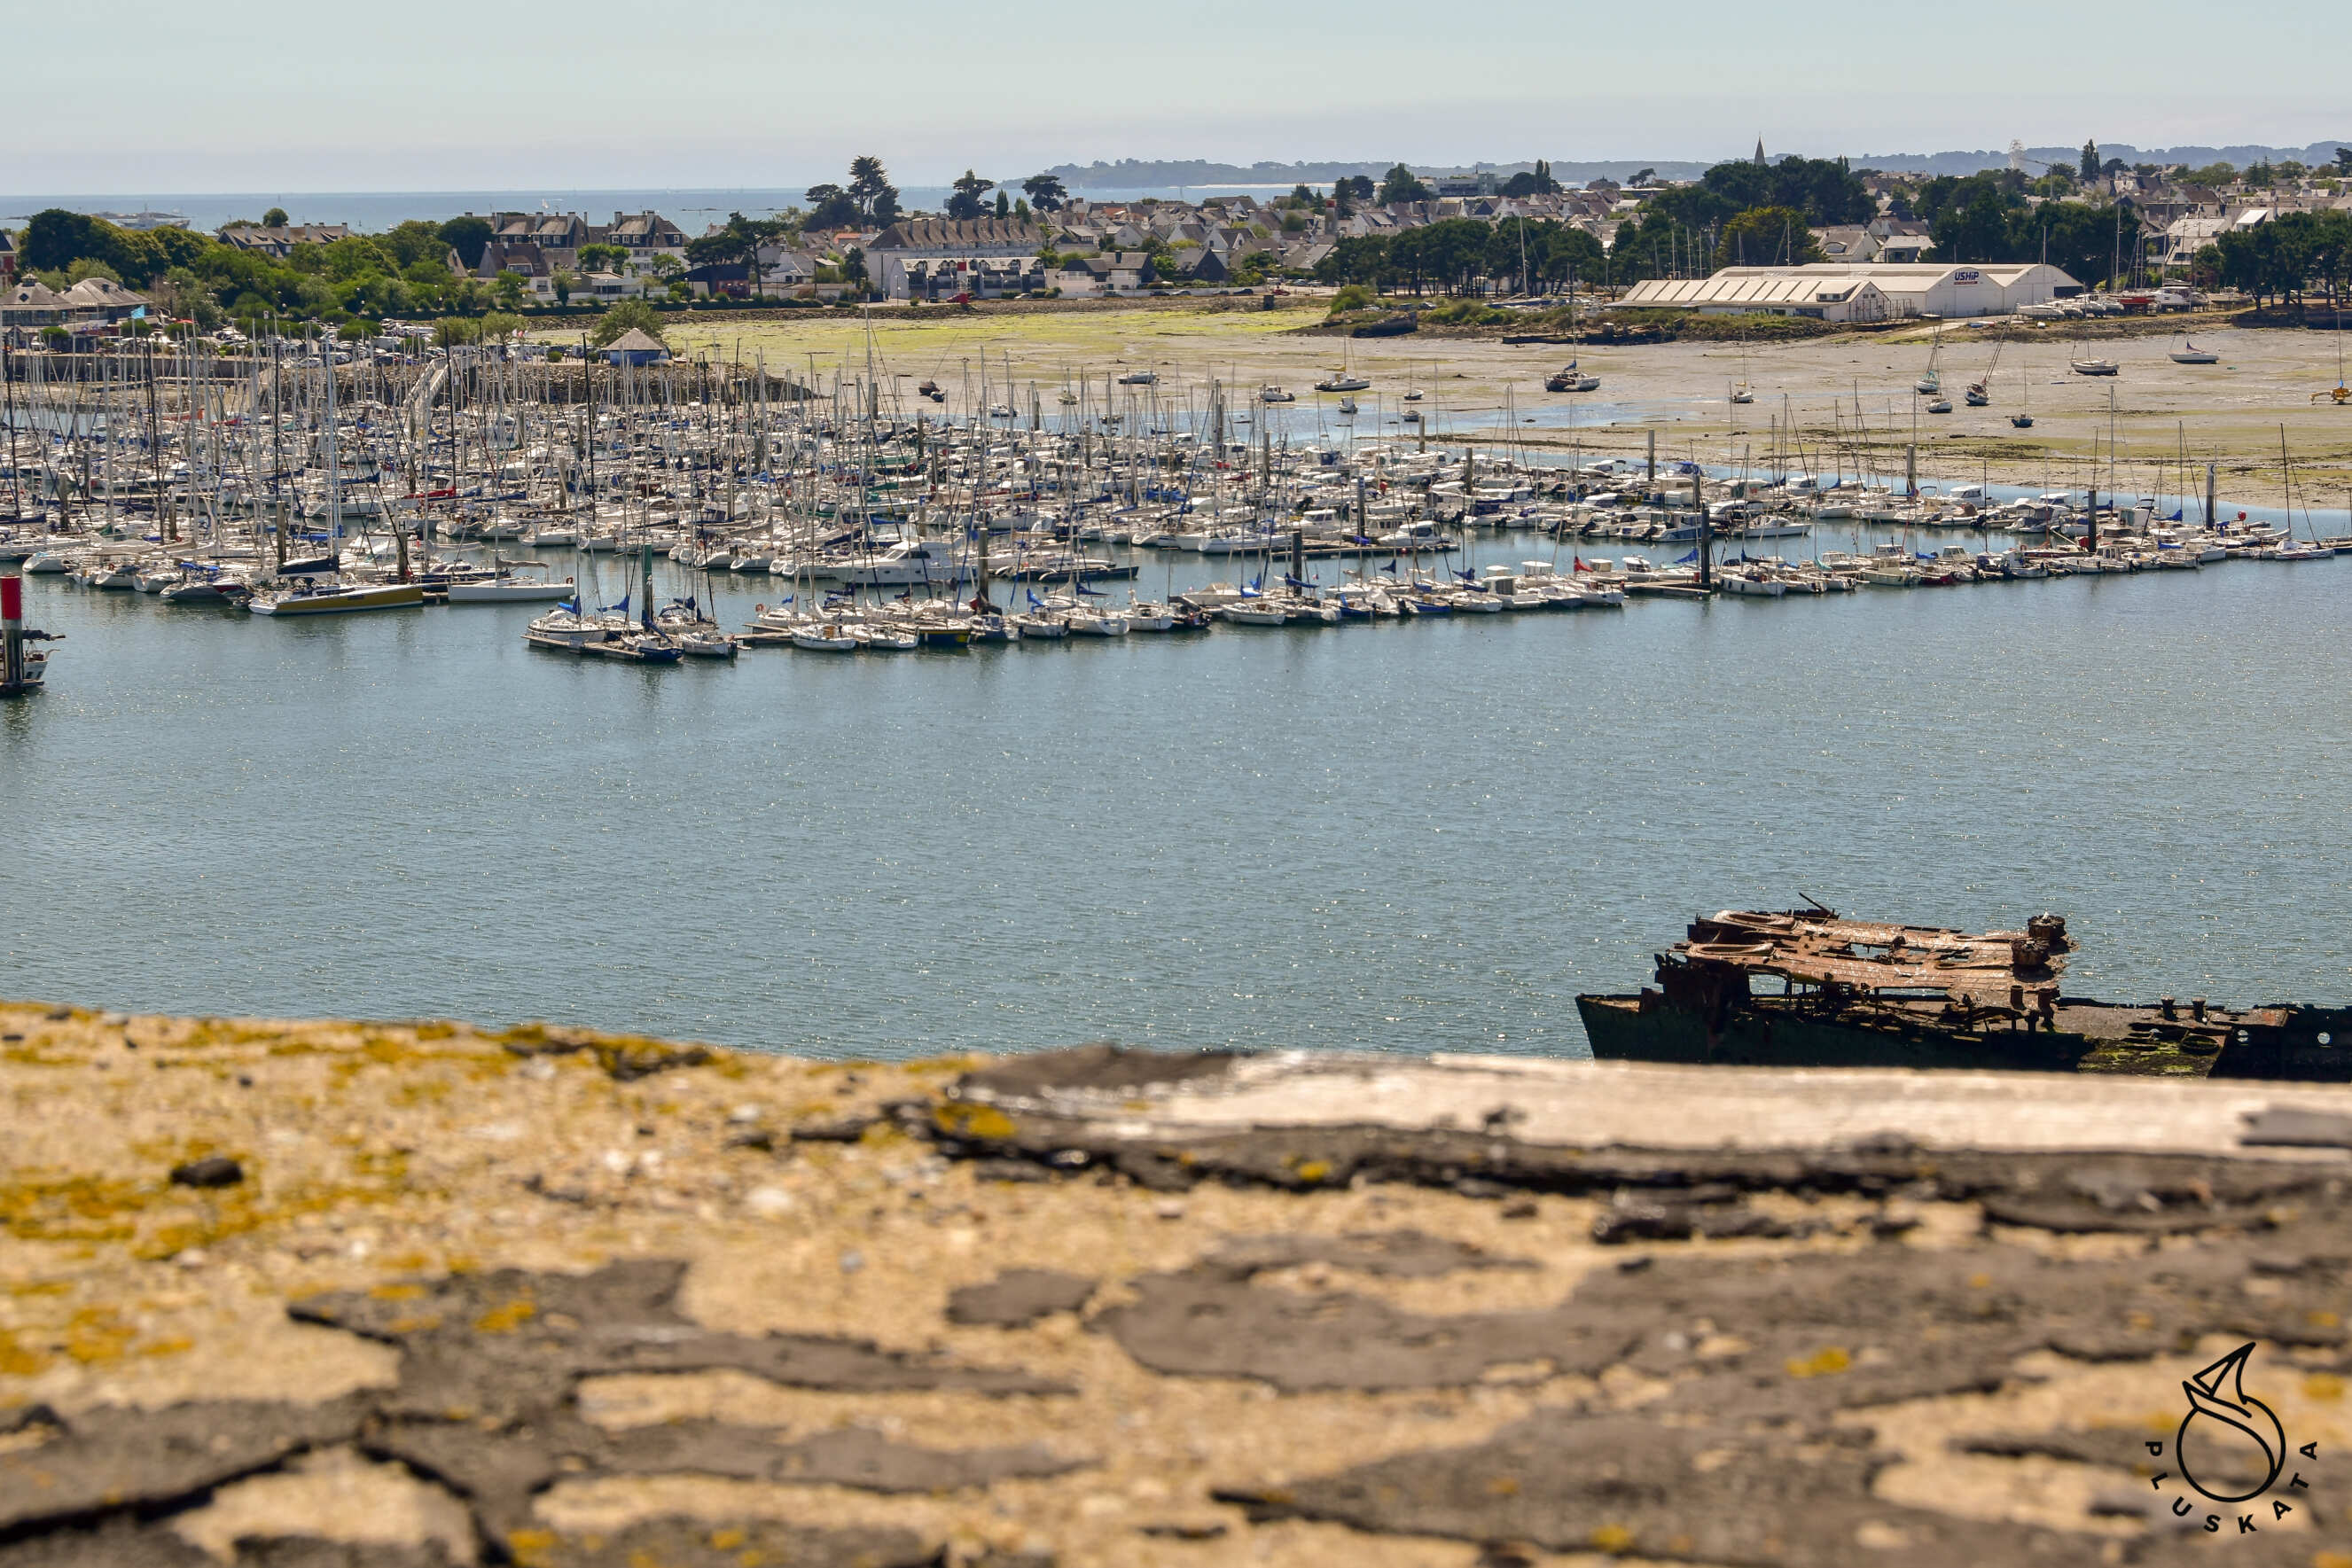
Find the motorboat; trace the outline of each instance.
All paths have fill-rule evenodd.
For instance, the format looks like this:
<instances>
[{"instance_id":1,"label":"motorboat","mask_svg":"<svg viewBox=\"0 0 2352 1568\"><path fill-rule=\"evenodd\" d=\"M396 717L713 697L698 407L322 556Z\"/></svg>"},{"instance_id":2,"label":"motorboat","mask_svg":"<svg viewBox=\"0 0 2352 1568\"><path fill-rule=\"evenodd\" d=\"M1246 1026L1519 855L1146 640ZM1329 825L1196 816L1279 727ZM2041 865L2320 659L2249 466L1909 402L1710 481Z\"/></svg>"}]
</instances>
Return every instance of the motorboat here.
<instances>
[{"instance_id":1,"label":"motorboat","mask_svg":"<svg viewBox=\"0 0 2352 1568\"><path fill-rule=\"evenodd\" d=\"M296 587L256 594L247 606L254 614L277 617L353 612L423 606L423 586L415 582L365 583L324 582L305 578Z\"/></svg>"},{"instance_id":2,"label":"motorboat","mask_svg":"<svg viewBox=\"0 0 2352 1568\"><path fill-rule=\"evenodd\" d=\"M1296 394L1279 385L1269 383L1261 388L1258 395L1261 402L1266 403L1288 403L1296 401Z\"/></svg>"}]
</instances>

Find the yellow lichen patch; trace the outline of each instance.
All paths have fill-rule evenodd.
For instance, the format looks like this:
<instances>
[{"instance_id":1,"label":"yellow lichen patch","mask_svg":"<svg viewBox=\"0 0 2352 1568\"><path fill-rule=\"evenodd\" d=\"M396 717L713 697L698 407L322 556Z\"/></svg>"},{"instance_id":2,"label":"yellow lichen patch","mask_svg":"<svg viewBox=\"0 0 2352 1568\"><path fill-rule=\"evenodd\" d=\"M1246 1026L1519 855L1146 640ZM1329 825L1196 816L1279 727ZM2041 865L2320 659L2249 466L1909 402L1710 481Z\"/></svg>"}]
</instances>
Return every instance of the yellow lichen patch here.
<instances>
[{"instance_id":1,"label":"yellow lichen patch","mask_svg":"<svg viewBox=\"0 0 2352 1568\"><path fill-rule=\"evenodd\" d=\"M1294 1173L1301 1182L1310 1185L1319 1185L1329 1177L1332 1169L1328 1162L1320 1160L1310 1160L1298 1163L1294 1166Z\"/></svg>"},{"instance_id":2,"label":"yellow lichen patch","mask_svg":"<svg viewBox=\"0 0 2352 1568\"><path fill-rule=\"evenodd\" d=\"M412 1282L389 1282L374 1286L368 1292L372 1299L391 1301L415 1300L425 1295L423 1287Z\"/></svg>"},{"instance_id":3,"label":"yellow lichen patch","mask_svg":"<svg viewBox=\"0 0 2352 1568\"><path fill-rule=\"evenodd\" d=\"M20 1343L15 1331L0 1329L0 1375L25 1377L36 1375L48 1368L54 1359L43 1349Z\"/></svg>"},{"instance_id":4,"label":"yellow lichen patch","mask_svg":"<svg viewBox=\"0 0 2352 1568\"><path fill-rule=\"evenodd\" d=\"M105 1241L123 1239L133 1234L140 1213L162 1195L158 1187L129 1180L77 1176L47 1178L29 1177L0 1186L0 1227L19 1239L51 1241Z\"/></svg>"},{"instance_id":5,"label":"yellow lichen patch","mask_svg":"<svg viewBox=\"0 0 2352 1568\"><path fill-rule=\"evenodd\" d=\"M1842 1347L1831 1346L1823 1349L1808 1358L1789 1360L1785 1364L1789 1376L1801 1379L1840 1374L1850 1368L1852 1362L1849 1354Z\"/></svg>"},{"instance_id":6,"label":"yellow lichen patch","mask_svg":"<svg viewBox=\"0 0 2352 1568\"><path fill-rule=\"evenodd\" d=\"M991 1107L961 1102L948 1102L933 1108L933 1122L940 1132L955 1137L981 1141L1005 1141L1014 1137L1017 1128L1012 1118Z\"/></svg>"},{"instance_id":7,"label":"yellow lichen patch","mask_svg":"<svg viewBox=\"0 0 2352 1568\"><path fill-rule=\"evenodd\" d=\"M455 1025L446 1020L422 1020L412 1026L413 1035L420 1041L446 1040L454 1037L457 1031Z\"/></svg>"},{"instance_id":8,"label":"yellow lichen patch","mask_svg":"<svg viewBox=\"0 0 2352 1568\"><path fill-rule=\"evenodd\" d=\"M137 1329L123 1321L114 1308L95 1305L76 1312L67 1324L63 1343L64 1352L73 1360L85 1365L99 1365L119 1361L136 1336Z\"/></svg>"},{"instance_id":9,"label":"yellow lichen patch","mask_svg":"<svg viewBox=\"0 0 2352 1568\"><path fill-rule=\"evenodd\" d=\"M2333 1311L2322 1310L2306 1311L2305 1319L2309 1326L2321 1329L2336 1329L2340 1323L2339 1314Z\"/></svg>"},{"instance_id":10,"label":"yellow lichen patch","mask_svg":"<svg viewBox=\"0 0 2352 1568\"><path fill-rule=\"evenodd\" d=\"M133 1354L142 1357L158 1358L184 1354L194 1349L194 1341L184 1336L169 1336L133 1346Z\"/></svg>"},{"instance_id":11,"label":"yellow lichen patch","mask_svg":"<svg viewBox=\"0 0 2352 1568\"><path fill-rule=\"evenodd\" d=\"M506 1542L509 1555L519 1568L549 1568L561 1539L553 1532L542 1530L530 1529L509 1531Z\"/></svg>"},{"instance_id":12,"label":"yellow lichen patch","mask_svg":"<svg viewBox=\"0 0 2352 1568\"><path fill-rule=\"evenodd\" d=\"M482 1333L502 1333L514 1332L537 1315L535 1303L526 1298L519 1298L480 1315L474 1324L476 1331Z\"/></svg>"},{"instance_id":13,"label":"yellow lichen patch","mask_svg":"<svg viewBox=\"0 0 2352 1568\"><path fill-rule=\"evenodd\" d=\"M1593 1530L1590 1537L1590 1543L1594 1550L1612 1554L1622 1554L1631 1552L1634 1542L1634 1536L1629 1529L1616 1523L1605 1523Z\"/></svg>"},{"instance_id":14,"label":"yellow lichen patch","mask_svg":"<svg viewBox=\"0 0 2352 1568\"><path fill-rule=\"evenodd\" d=\"M2302 1381L2302 1391L2305 1396L2315 1401L2334 1402L2342 1399L2345 1387L2344 1380L2336 1375L2323 1372L2308 1374Z\"/></svg>"}]
</instances>

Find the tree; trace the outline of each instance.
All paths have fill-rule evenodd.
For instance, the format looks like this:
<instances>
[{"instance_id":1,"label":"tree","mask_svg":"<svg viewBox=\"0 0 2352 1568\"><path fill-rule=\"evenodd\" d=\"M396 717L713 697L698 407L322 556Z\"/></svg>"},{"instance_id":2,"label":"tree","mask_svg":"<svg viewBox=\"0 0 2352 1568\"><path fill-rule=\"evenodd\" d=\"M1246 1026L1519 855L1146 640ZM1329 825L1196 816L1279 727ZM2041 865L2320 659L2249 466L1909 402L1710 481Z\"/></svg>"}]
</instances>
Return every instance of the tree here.
<instances>
[{"instance_id":1,"label":"tree","mask_svg":"<svg viewBox=\"0 0 2352 1568\"><path fill-rule=\"evenodd\" d=\"M895 221L899 212L898 189L889 183L886 169L878 158L871 155L861 155L853 159L850 168L851 180L845 188L863 221L876 226L885 226Z\"/></svg>"},{"instance_id":2,"label":"tree","mask_svg":"<svg viewBox=\"0 0 2352 1568\"><path fill-rule=\"evenodd\" d=\"M448 220L439 225L439 235L444 244L456 251L461 263L469 272L478 267L484 252L495 233L488 219L468 215Z\"/></svg>"},{"instance_id":3,"label":"tree","mask_svg":"<svg viewBox=\"0 0 2352 1568\"><path fill-rule=\"evenodd\" d=\"M521 274L511 269L503 269L492 282L492 294L508 311L519 309L522 303L526 281Z\"/></svg>"},{"instance_id":4,"label":"tree","mask_svg":"<svg viewBox=\"0 0 2352 1568\"><path fill-rule=\"evenodd\" d=\"M2183 183L2218 187L2229 185L2236 180L2238 172L2234 165L2225 161L2217 162L2196 169L2183 170L2177 178Z\"/></svg>"},{"instance_id":5,"label":"tree","mask_svg":"<svg viewBox=\"0 0 2352 1568\"><path fill-rule=\"evenodd\" d=\"M286 210L281 207L273 206L265 212L260 221L260 225L264 227L283 227L289 225L289 219Z\"/></svg>"},{"instance_id":6,"label":"tree","mask_svg":"<svg viewBox=\"0 0 2352 1568\"><path fill-rule=\"evenodd\" d=\"M1429 201L1432 197L1432 192L1405 164L1400 163L1391 168L1384 177L1377 191L1377 201L1384 206L1400 203Z\"/></svg>"},{"instance_id":7,"label":"tree","mask_svg":"<svg viewBox=\"0 0 2352 1568\"><path fill-rule=\"evenodd\" d=\"M1304 181L1296 184L1288 199L1295 204L1307 206L1318 205L1318 199L1312 189Z\"/></svg>"},{"instance_id":8,"label":"tree","mask_svg":"<svg viewBox=\"0 0 2352 1568\"><path fill-rule=\"evenodd\" d=\"M2080 156L2079 172L2081 182L2085 184L2095 183L2100 175L2100 161L2095 141L2086 141Z\"/></svg>"},{"instance_id":9,"label":"tree","mask_svg":"<svg viewBox=\"0 0 2352 1568\"><path fill-rule=\"evenodd\" d=\"M1344 187L1352 199L1360 203L1373 201L1376 193L1376 184L1370 177L1360 174L1347 177L1339 182L1337 188Z\"/></svg>"},{"instance_id":10,"label":"tree","mask_svg":"<svg viewBox=\"0 0 2352 1568\"><path fill-rule=\"evenodd\" d=\"M821 230L837 229L857 224L862 214L856 202L840 184L824 183L807 189L804 196L810 206L804 221L805 226Z\"/></svg>"},{"instance_id":11,"label":"tree","mask_svg":"<svg viewBox=\"0 0 2352 1568\"><path fill-rule=\"evenodd\" d=\"M861 248L853 246L845 251L841 267L843 280L862 289L867 287L869 280L864 254Z\"/></svg>"},{"instance_id":12,"label":"tree","mask_svg":"<svg viewBox=\"0 0 2352 1568\"><path fill-rule=\"evenodd\" d=\"M525 324L521 316L501 311L488 313L480 319L479 328L483 340L509 340L520 335Z\"/></svg>"},{"instance_id":13,"label":"tree","mask_svg":"<svg viewBox=\"0 0 2352 1568\"><path fill-rule=\"evenodd\" d=\"M967 221L982 217L984 212L982 194L994 184L993 181L979 176L969 168L954 181L945 209L947 217L952 220Z\"/></svg>"},{"instance_id":14,"label":"tree","mask_svg":"<svg viewBox=\"0 0 2352 1568\"><path fill-rule=\"evenodd\" d=\"M582 268L591 272L619 272L630 256L626 246L608 244L591 244L579 247L575 256Z\"/></svg>"},{"instance_id":15,"label":"tree","mask_svg":"<svg viewBox=\"0 0 2352 1568\"><path fill-rule=\"evenodd\" d=\"M642 330L658 340L663 337L661 317L652 306L640 299L619 301L603 312L591 334L591 340L598 347L607 346L631 330Z\"/></svg>"},{"instance_id":16,"label":"tree","mask_svg":"<svg viewBox=\"0 0 2352 1568\"><path fill-rule=\"evenodd\" d=\"M1011 204L1008 193L1003 188L998 188L995 203L995 214L1001 219L1010 218L1011 214Z\"/></svg>"},{"instance_id":17,"label":"tree","mask_svg":"<svg viewBox=\"0 0 2352 1568\"><path fill-rule=\"evenodd\" d=\"M1644 187L1653 183L1656 179L1655 169L1645 167L1633 174L1626 183L1638 187Z\"/></svg>"},{"instance_id":18,"label":"tree","mask_svg":"<svg viewBox=\"0 0 2352 1568\"><path fill-rule=\"evenodd\" d=\"M424 262L441 267L449 246L441 235L439 225L420 220L407 220L377 238L377 244L391 255L401 270Z\"/></svg>"},{"instance_id":19,"label":"tree","mask_svg":"<svg viewBox=\"0 0 2352 1568\"><path fill-rule=\"evenodd\" d=\"M1754 207L1735 215L1723 225L1714 256L1716 267L1794 265L1825 259L1806 224L1804 213L1790 206Z\"/></svg>"},{"instance_id":20,"label":"tree","mask_svg":"<svg viewBox=\"0 0 2352 1568\"><path fill-rule=\"evenodd\" d=\"M1041 172L1024 180L1022 187L1030 205L1037 211L1049 214L1059 211L1067 202L1067 193L1061 180L1052 173Z\"/></svg>"},{"instance_id":21,"label":"tree","mask_svg":"<svg viewBox=\"0 0 2352 1568\"><path fill-rule=\"evenodd\" d=\"M567 271L558 270L551 278L551 288L560 305L568 306L569 300L577 282L576 275Z\"/></svg>"},{"instance_id":22,"label":"tree","mask_svg":"<svg viewBox=\"0 0 2352 1568\"><path fill-rule=\"evenodd\" d=\"M1540 194L1558 194L1563 188L1553 175L1549 162L1538 159L1532 172L1524 171L1514 174L1502 189L1502 195L1517 198Z\"/></svg>"},{"instance_id":23,"label":"tree","mask_svg":"<svg viewBox=\"0 0 2352 1568\"><path fill-rule=\"evenodd\" d=\"M2276 171L2267 160L2261 160L2251 165L2244 171L2243 179L2247 186L2273 187L2276 183Z\"/></svg>"},{"instance_id":24,"label":"tree","mask_svg":"<svg viewBox=\"0 0 2352 1568\"><path fill-rule=\"evenodd\" d=\"M682 276L688 268L685 263L677 256L667 252L660 252L652 256L647 264L647 268L657 277L667 280L673 280Z\"/></svg>"}]
</instances>

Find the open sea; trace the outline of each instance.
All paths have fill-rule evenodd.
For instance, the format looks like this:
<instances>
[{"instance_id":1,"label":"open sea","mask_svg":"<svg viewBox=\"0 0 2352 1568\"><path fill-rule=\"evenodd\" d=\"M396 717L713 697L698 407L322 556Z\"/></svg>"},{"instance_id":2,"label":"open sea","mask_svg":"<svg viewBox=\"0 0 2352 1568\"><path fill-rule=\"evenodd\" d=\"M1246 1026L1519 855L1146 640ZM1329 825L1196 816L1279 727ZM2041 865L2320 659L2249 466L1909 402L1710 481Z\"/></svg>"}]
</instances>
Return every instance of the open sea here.
<instances>
[{"instance_id":1,"label":"open sea","mask_svg":"<svg viewBox=\"0 0 2352 1568\"><path fill-rule=\"evenodd\" d=\"M1573 995L1635 988L1694 912L1817 900L1858 915L1983 928L2062 910L2083 942L2069 990L2122 998L2352 1001L2352 559L1780 601L1635 601L1621 612L1471 617L847 658L749 649L735 666L615 667L525 648L527 606L453 608L280 622L27 579L31 622L58 632L48 692L0 706L0 781L12 829L0 856L0 995L192 1013L546 1019L814 1053L881 1057L1085 1041L1583 1054ZM1146 558L1146 597L1206 580L1210 562ZM723 622L785 590L765 577L719 582ZM1551 556L1549 541L1485 536L1481 561Z\"/></svg>"}]
</instances>

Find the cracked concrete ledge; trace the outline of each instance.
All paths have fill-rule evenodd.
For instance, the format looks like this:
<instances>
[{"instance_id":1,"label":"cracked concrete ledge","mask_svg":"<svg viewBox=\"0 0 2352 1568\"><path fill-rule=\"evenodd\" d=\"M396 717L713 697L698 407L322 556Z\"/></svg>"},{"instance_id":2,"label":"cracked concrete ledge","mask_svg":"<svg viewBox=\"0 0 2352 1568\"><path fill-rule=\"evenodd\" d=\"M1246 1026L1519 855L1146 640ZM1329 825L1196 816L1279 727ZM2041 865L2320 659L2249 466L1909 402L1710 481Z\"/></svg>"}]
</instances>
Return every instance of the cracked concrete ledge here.
<instances>
[{"instance_id":1,"label":"cracked concrete ledge","mask_svg":"<svg viewBox=\"0 0 2352 1568\"><path fill-rule=\"evenodd\" d=\"M1394 1565L2229 1563L2351 1568L2352 1089L1895 1073L1730 1071L1464 1057L1156 1056L1100 1047L992 1061L826 1063L547 1029L140 1018L0 1003L0 1565ZM2183 1416L2182 1381L2251 1340L2246 1387L2275 1411L2303 1482L2225 1542L2177 1525L2160 1446Z\"/></svg>"}]
</instances>

